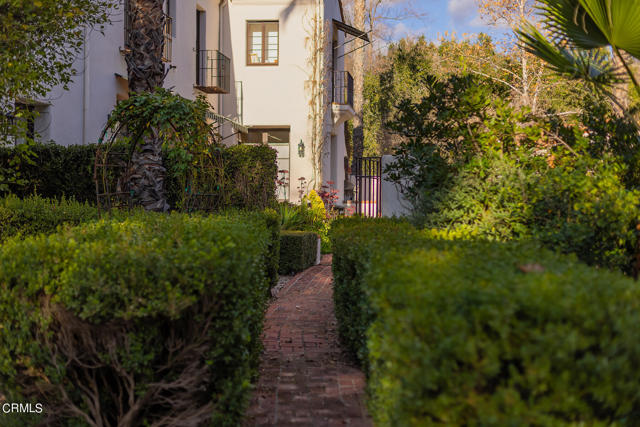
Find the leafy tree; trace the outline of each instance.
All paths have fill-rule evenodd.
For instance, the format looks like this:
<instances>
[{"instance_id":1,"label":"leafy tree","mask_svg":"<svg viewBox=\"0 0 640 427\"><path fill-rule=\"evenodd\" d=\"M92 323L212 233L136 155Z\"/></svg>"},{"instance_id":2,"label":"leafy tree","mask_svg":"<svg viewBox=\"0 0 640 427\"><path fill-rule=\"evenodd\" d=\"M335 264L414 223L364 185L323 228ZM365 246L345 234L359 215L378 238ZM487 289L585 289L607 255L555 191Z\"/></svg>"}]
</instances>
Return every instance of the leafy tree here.
<instances>
[{"instance_id":1,"label":"leafy tree","mask_svg":"<svg viewBox=\"0 0 640 427\"><path fill-rule=\"evenodd\" d=\"M630 80L636 91L640 96L640 83L629 61L628 55L640 60L640 2L624 0L541 0L540 14L544 30L549 34L547 38L532 23L525 23L518 31L521 42L527 51L543 60L555 71L573 79L580 79L588 82L609 96L615 104L619 102L612 92L613 87L624 74ZM612 60L613 55L623 68L622 75Z\"/></svg>"},{"instance_id":2,"label":"leafy tree","mask_svg":"<svg viewBox=\"0 0 640 427\"><path fill-rule=\"evenodd\" d=\"M14 142L20 140L28 142L26 122L33 119L33 113L26 109L16 110L16 101L27 103L34 99L45 97L52 87L60 85L66 88L76 72L73 68L73 63L82 49L85 37L92 30L102 30L109 19L110 14L117 5L117 0L0 0L0 73L0 145ZM6 190L7 183L19 180L19 176L13 170L0 168L0 191ZM30 153L26 145L21 151L26 156Z\"/></svg>"}]
</instances>

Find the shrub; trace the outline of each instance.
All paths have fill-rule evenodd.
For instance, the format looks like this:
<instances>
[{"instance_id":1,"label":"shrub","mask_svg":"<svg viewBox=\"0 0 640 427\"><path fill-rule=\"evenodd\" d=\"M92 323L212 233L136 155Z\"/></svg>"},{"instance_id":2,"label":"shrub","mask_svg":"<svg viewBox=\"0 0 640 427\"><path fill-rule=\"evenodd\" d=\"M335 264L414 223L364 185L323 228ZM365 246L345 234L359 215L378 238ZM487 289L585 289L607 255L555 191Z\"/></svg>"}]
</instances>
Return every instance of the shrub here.
<instances>
[{"instance_id":1,"label":"shrub","mask_svg":"<svg viewBox=\"0 0 640 427\"><path fill-rule=\"evenodd\" d=\"M44 199L37 196L30 196L24 199L20 199L14 195L0 199L0 243L10 237L17 235L26 236L41 233L53 233L57 227L64 224L75 225L98 219L97 209L85 203L80 203L63 198L59 200Z\"/></svg>"},{"instance_id":2,"label":"shrub","mask_svg":"<svg viewBox=\"0 0 640 427\"><path fill-rule=\"evenodd\" d=\"M371 268L373 257L385 247L405 242L410 245L410 235L416 232L408 223L390 219L378 219L374 220L357 217L335 219L332 225L330 236L334 250L333 254L332 267L334 279L334 291L333 296L340 339L349 351L366 370L368 365L366 338L366 331L374 317L371 307L364 278L365 273Z\"/></svg>"},{"instance_id":3,"label":"shrub","mask_svg":"<svg viewBox=\"0 0 640 427\"><path fill-rule=\"evenodd\" d=\"M255 375L261 347L260 338L268 285L264 272L270 237L263 221L250 218L241 220L218 217L146 214L140 213L124 221L104 220L64 230L52 235L7 240L0 253L0 373L1 392L10 398L33 399L47 404L48 423L93 422L107 424L149 425L158 422L173 424L189 420L195 424L237 425L244 411L251 380Z\"/></svg>"},{"instance_id":4,"label":"shrub","mask_svg":"<svg viewBox=\"0 0 640 427\"><path fill-rule=\"evenodd\" d=\"M534 236L550 248L565 253L574 253L582 260L591 265L615 269L632 274L634 260L636 256L638 237L636 227L640 219L640 191L626 189L620 179L627 173L622 166L609 159L598 161L584 157L563 165L550 169L536 179L530 187L531 212L529 224Z\"/></svg>"},{"instance_id":5,"label":"shrub","mask_svg":"<svg viewBox=\"0 0 640 427\"><path fill-rule=\"evenodd\" d=\"M269 207L275 207L277 202L276 190L277 170L277 154L275 150L265 145L239 145L225 149L225 175L228 181L223 184L231 191L227 197L229 203L224 207L251 208L263 209Z\"/></svg>"},{"instance_id":6,"label":"shrub","mask_svg":"<svg viewBox=\"0 0 640 427\"><path fill-rule=\"evenodd\" d=\"M266 261L266 273L271 288L277 285L279 280L280 248L280 234L281 230L280 223L280 217L276 211L272 209L265 209L264 211L230 210L226 211L222 214L218 214L218 216L223 215L230 220L242 222L248 218L264 225L269 231L270 235L268 247L268 257Z\"/></svg>"},{"instance_id":7,"label":"shrub","mask_svg":"<svg viewBox=\"0 0 640 427\"><path fill-rule=\"evenodd\" d=\"M280 263L279 272L283 275L287 275L300 272L315 264L317 257L317 250L318 238L316 234L311 232L282 230L280 238Z\"/></svg>"},{"instance_id":8,"label":"shrub","mask_svg":"<svg viewBox=\"0 0 640 427\"><path fill-rule=\"evenodd\" d=\"M31 148L35 155L31 161L24 160L19 162L17 169L22 185L10 184L9 188L12 193L22 197L33 194L37 194L45 198L73 198L81 202L89 202L94 204L96 200L96 193L95 184L93 179L96 145L73 145L67 147L50 143L48 144L35 144ZM11 159L15 158L14 153L15 148L0 148L0 164L7 167Z\"/></svg>"},{"instance_id":9,"label":"shrub","mask_svg":"<svg viewBox=\"0 0 640 427\"><path fill-rule=\"evenodd\" d=\"M9 184L10 192L22 197L33 194L48 198L74 198L79 201L96 204L96 189L93 177L96 145L88 145L62 146L54 144L36 144L32 147L36 156L31 163L27 161L21 161L17 168L23 185ZM231 208L246 209L262 209L275 206L277 202L275 182L277 178L276 151L267 146L257 146L243 145L222 149L222 168L220 181L210 187L218 187L219 195L216 204L219 210ZM166 181L167 196L172 208L176 208L184 197L185 189L176 166L179 160L165 152L164 164L167 169L176 173L168 175ZM8 166L10 161L15 158L13 148L0 148L0 164Z\"/></svg>"},{"instance_id":10,"label":"shrub","mask_svg":"<svg viewBox=\"0 0 640 427\"><path fill-rule=\"evenodd\" d=\"M560 256L531 243L506 243L479 241L446 241L432 236L446 237L446 233L405 231L402 239L389 240L400 232L387 222L362 221L337 224L332 233L335 246L336 293L350 281L357 283L361 304L368 315L357 324L357 311L351 315L352 330L366 331L369 368L370 411L376 425L574 425L583 423L590 425L630 424L640 416L640 398L637 389L640 350L634 331L640 319L640 291L633 281L615 273L591 268L577 261L575 257ZM350 317L350 312L343 309L342 317Z\"/></svg>"}]
</instances>

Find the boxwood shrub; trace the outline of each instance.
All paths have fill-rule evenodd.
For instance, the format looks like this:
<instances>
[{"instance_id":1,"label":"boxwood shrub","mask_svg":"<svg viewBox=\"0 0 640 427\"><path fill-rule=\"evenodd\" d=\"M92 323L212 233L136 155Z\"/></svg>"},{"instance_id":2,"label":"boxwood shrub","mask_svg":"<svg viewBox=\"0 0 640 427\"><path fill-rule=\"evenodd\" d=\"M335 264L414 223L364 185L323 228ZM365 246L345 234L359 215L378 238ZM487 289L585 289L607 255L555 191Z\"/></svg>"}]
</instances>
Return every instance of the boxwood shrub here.
<instances>
[{"instance_id":1,"label":"boxwood shrub","mask_svg":"<svg viewBox=\"0 0 640 427\"><path fill-rule=\"evenodd\" d=\"M300 272L314 265L317 259L318 241L318 237L315 233L302 231L282 230L280 238L280 262L279 271L283 276Z\"/></svg>"},{"instance_id":2,"label":"boxwood shrub","mask_svg":"<svg viewBox=\"0 0 640 427\"><path fill-rule=\"evenodd\" d=\"M33 149L35 156L31 161L22 161L16 166L9 164L16 157L12 148L0 148L0 165L18 169L22 183L9 185L10 193L23 197L34 194L47 198L73 198L79 201L96 204L96 190L93 178L95 153L97 148L96 144L64 146L52 144L34 144ZM220 205L222 209L234 208L243 209L263 209L277 205L276 188L277 172L276 153L273 149L267 146L240 145L223 149L224 178L220 184L222 195ZM172 207L176 206L184 189L177 179L169 174L166 180L167 197ZM172 160L165 156L164 164L169 171L172 167Z\"/></svg>"},{"instance_id":3,"label":"boxwood shrub","mask_svg":"<svg viewBox=\"0 0 640 427\"><path fill-rule=\"evenodd\" d=\"M366 219L357 217L335 219L330 232L333 249L332 267L334 280L334 303L340 339L357 361L366 369L368 360L367 356L366 331L373 319L373 314L367 292L367 286L363 281L365 274L371 267L373 257L388 245L410 244L410 236L418 233L409 223L392 219Z\"/></svg>"},{"instance_id":4,"label":"boxwood shrub","mask_svg":"<svg viewBox=\"0 0 640 427\"><path fill-rule=\"evenodd\" d=\"M588 267L572 256L557 255L532 243L508 243L435 239L434 234L411 231L404 236L412 243L366 243L368 239L381 242L380 235L393 236L388 230L399 225L363 221L334 229L334 260L355 257L366 248L370 251L364 258L369 260L355 273L347 272L357 279L368 315L358 327L366 333L371 415L377 425L632 425L640 416L640 394L636 391L640 377L640 346L637 342L637 326L640 322L640 290L634 282L620 274ZM336 278L336 291L345 284ZM342 262L333 269L344 270Z\"/></svg>"},{"instance_id":5,"label":"boxwood shrub","mask_svg":"<svg viewBox=\"0 0 640 427\"><path fill-rule=\"evenodd\" d=\"M35 157L30 161L21 161L17 166L22 181L21 185L13 184L9 185L11 192L21 197L36 194L46 198L73 198L79 201L95 204L96 198L96 191L93 179L96 144L64 146L49 143L47 144L36 144L31 147ZM0 163L7 168L14 155L13 148L0 147Z\"/></svg>"},{"instance_id":6,"label":"boxwood shrub","mask_svg":"<svg viewBox=\"0 0 640 427\"><path fill-rule=\"evenodd\" d=\"M51 199L46 199L36 196L31 196L21 199L15 196L8 196L0 199L0 243L8 238L19 234L24 236L42 233L53 233L57 227L64 224L75 225L98 219L98 213L96 208L88 204L65 199L64 196L61 200Z\"/></svg>"},{"instance_id":7,"label":"boxwood shrub","mask_svg":"<svg viewBox=\"0 0 640 427\"><path fill-rule=\"evenodd\" d=\"M266 273L271 288L278 284L279 276L280 250L280 238L281 226L280 215L273 209L266 209L263 211L252 211L231 209L217 215L224 215L231 220L245 220L248 218L260 222L269 230L270 236L268 248L269 255L266 261Z\"/></svg>"},{"instance_id":8,"label":"boxwood shrub","mask_svg":"<svg viewBox=\"0 0 640 427\"><path fill-rule=\"evenodd\" d=\"M181 215L137 214L125 220L103 220L60 230L56 234L7 239L0 251L0 391L10 400L45 402L47 423L74 425L80 423L141 425L190 423L235 426L243 414L251 381L255 374L261 348L260 338L268 285L264 266L269 255L270 233L262 220Z\"/></svg>"}]
</instances>

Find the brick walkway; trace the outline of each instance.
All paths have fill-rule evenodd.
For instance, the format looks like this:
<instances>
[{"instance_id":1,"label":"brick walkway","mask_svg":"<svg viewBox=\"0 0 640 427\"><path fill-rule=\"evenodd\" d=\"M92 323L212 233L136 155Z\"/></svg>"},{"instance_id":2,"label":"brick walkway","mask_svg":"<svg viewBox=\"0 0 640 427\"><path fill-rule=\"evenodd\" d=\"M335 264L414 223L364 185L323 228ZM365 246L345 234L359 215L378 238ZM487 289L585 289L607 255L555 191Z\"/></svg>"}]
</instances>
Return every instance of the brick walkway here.
<instances>
[{"instance_id":1,"label":"brick walkway","mask_svg":"<svg viewBox=\"0 0 640 427\"><path fill-rule=\"evenodd\" d=\"M333 309L332 290L331 257L324 257L321 265L309 269L293 278L281 290L267 312L263 339L265 349L261 360L260 377L249 409L245 426L372 426L366 414L364 403L364 375L351 363L338 344L336 322Z\"/></svg>"}]
</instances>

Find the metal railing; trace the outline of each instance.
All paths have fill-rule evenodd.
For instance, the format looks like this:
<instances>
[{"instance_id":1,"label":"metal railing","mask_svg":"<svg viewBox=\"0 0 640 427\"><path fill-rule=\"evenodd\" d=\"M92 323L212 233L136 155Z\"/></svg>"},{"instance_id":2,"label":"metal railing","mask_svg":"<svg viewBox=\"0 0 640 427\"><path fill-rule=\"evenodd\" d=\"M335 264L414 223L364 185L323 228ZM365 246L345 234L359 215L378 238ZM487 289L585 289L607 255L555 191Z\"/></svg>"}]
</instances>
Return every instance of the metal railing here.
<instances>
[{"instance_id":1,"label":"metal railing","mask_svg":"<svg viewBox=\"0 0 640 427\"><path fill-rule=\"evenodd\" d=\"M382 213L382 161L381 157L364 157L354 159L355 173L354 172L355 183L356 205L356 213L368 217L381 217Z\"/></svg>"},{"instance_id":2,"label":"metal railing","mask_svg":"<svg viewBox=\"0 0 640 427\"><path fill-rule=\"evenodd\" d=\"M196 52L196 88L207 93L229 93L231 78L230 74L231 68L229 58L217 50L201 50Z\"/></svg>"},{"instance_id":3,"label":"metal railing","mask_svg":"<svg viewBox=\"0 0 640 427\"><path fill-rule=\"evenodd\" d=\"M333 97L332 102L337 104L353 106L354 94L354 83L353 78L349 72L343 71L333 73Z\"/></svg>"}]
</instances>

